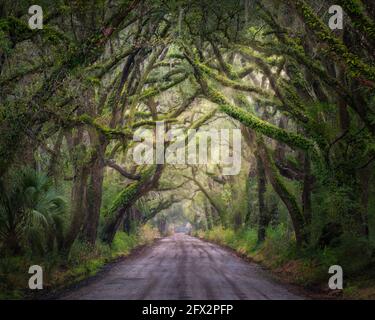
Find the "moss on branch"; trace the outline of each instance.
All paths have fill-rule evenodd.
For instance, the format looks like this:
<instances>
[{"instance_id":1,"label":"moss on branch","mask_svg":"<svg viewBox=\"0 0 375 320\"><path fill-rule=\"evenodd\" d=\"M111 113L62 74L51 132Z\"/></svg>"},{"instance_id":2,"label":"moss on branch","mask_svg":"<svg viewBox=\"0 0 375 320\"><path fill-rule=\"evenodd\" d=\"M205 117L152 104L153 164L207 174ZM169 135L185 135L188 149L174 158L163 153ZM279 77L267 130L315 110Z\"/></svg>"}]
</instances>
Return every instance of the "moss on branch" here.
<instances>
[{"instance_id":1,"label":"moss on branch","mask_svg":"<svg viewBox=\"0 0 375 320\"><path fill-rule=\"evenodd\" d=\"M270 98L274 95L269 91L265 90L260 87L245 84L237 82L217 73L213 70L207 66L201 63L197 62L197 64L203 72L220 83L221 84L225 86L230 87L236 90L247 92L253 92L263 96L267 98Z\"/></svg>"},{"instance_id":2,"label":"moss on branch","mask_svg":"<svg viewBox=\"0 0 375 320\"><path fill-rule=\"evenodd\" d=\"M246 126L264 135L279 141L283 142L293 148L297 148L301 149L305 151L313 150L315 147L315 143L311 140L302 136L302 135L284 130L259 118L252 114L228 102L225 97L215 90L209 87L208 98L213 102L218 104L221 111L225 113L235 119L239 121Z\"/></svg>"},{"instance_id":3,"label":"moss on branch","mask_svg":"<svg viewBox=\"0 0 375 320\"><path fill-rule=\"evenodd\" d=\"M345 11L351 18L354 26L366 35L373 41L375 40L375 22L367 15L362 1L358 0L338 0L337 3L342 6Z\"/></svg>"},{"instance_id":4,"label":"moss on branch","mask_svg":"<svg viewBox=\"0 0 375 320\"><path fill-rule=\"evenodd\" d=\"M303 20L309 28L315 35L318 39L328 44L328 52L340 58L349 67L351 77L356 78L362 76L369 80L375 81L375 66L366 63L356 55L350 52L341 40L335 37L332 32L323 21L320 20L309 5L303 0L293 0L292 2L301 16Z\"/></svg>"},{"instance_id":5,"label":"moss on branch","mask_svg":"<svg viewBox=\"0 0 375 320\"><path fill-rule=\"evenodd\" d=\"M85 114L73 119L68 120L68 124L79 125L87 125L92 127L102 134L108 139L125 139L132 138L132 132L131 130L123 129L122 130L109 128L101 124L95 119L86 114Z\"/></svg>"}]
</instances>

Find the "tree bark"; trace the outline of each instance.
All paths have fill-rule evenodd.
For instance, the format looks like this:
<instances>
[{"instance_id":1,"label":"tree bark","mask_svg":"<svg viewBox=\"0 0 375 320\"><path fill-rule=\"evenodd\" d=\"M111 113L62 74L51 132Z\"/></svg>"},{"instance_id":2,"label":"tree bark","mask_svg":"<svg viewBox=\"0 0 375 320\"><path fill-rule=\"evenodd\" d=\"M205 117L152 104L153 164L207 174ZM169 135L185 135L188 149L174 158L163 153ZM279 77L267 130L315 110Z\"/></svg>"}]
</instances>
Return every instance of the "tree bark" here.
<instances>
[{"instance_id":1,"label":"tree bark","mask_svg":"<svg viewBox=\"0 0 375 320\"><path fill-rule=\"evenodd\" d=\"M285 205L288 211L292 221L296 238L296 243L298 247L300 247L307 243L307 239L305 231L305 224L303 216L294 195L289 192L282 182L282 178L278 175L277 169L273 160L263 141L259 137L258 142L258 147L259 155L263 163L265 169L266 177L273 187L275 191L279 196Z\"/></svg>"},{"instance_id":2,"label":"tree bark","mask_svg":"<svg viewBox=\"0 0 375 320\"><path fill-rule=\"evenodd\" d=\"M50 160L48 171L48 176L52 177L54 181L54 182L56 186L58 181L57 176L58 176L57 167L60 155L60 151L62 144L64 135L62 129L58 134L57 139L55 143L53 148L53 152L52 156Z\"/></svg>"},{"instance_id":3,"label":"tree bark","mask_svg":"<svg viewBox=\"0 0 375 320\"><path fill-rule=\"evenodd\" d=\"M369 199L371 184L373 173L374 166L371 165L359 172L359 178L361 190L361 203L362 209L361 207L362 228L361 232L367 239L369 236L369 221L368 212L369 208L368 203L369 205Z\"/></svg>"},{"instance_id":4,"label":"tree bark","mask_svg":"<svg viewBox=\"0 0 375 320\"><path fill-rule=\"evenodd\" d=\"M216 211L218 214L220 218L221 223L224 225L225 225L225 210L222 209L220 205L214 198L211 193L207 190L206 189L198 180L194 178L190 178L196 185L199 189L205 196L212 206Z\"/></svg>"},{"instance_id":5,"label":"tree bark","mask_svg":"<svg viewBox=\"0 0 375 320\"><path fill-rule=\"evenodd\" d=\"M113 217L109 218L105 226L103 231L102 240L110 245L112 243L116 233L127 214L128 213L128 209L132 207L137 200L154 188L157 187L160 178L164 167L163 165L157 165L155 171L155 172L151 178L135 182L127 188L134 188L134 191L130 192L123 201L121 201L120 207L116 208L113 213Z\"/></svg>"},{"instance_id":6,"label":"tree bark","mask_svg":"<svg viewBox=\"0 0 375 320\"><path fill-rule=\"evenodd\" d=\"M263 165L262 160L257 154L256 156L257 169L258 195L258 243L262 243L265 239L266 235L266 229L268 225L268 220L269 222L267 208L265 204L265 199L264 199L266 188L266 182L265 169Z\"/></svg>"},{"instance_id":7,"label":"tree bark","mask_svg":"<svg viewBox=\"0 0 375 320\"><path fill-rule=\"evenodd\" d=\"M312 216L312 211L311 196L312 186L311 167L310 160L307 154L304 157L304 176L303 185L302 200L303 214L305 221L306 225L310 225L311 224Z\"/></svg>"},{"instance_id":8,"label":"tree bark","mask_svg":"<svg viewBox=\"0 0 375 320\"><path fill-rule=\"evenodd\" d=\"M96 241L100 215L100 211L102 202L102 190L104 175L104 162L102 157L98 157L92 167L91 170L89 185L87 195L87 210L85 222L83 227L82 236L83 239L92 245L94 245Z\"/></svg>"},{"instance_id":9,"label":"tree bark","mask_svg":"<svg viewBox=\"0 0 375 320\"><path fill-rule=\"evenodd\" d=\"M87 190L87 182L89 171L86 166L79 166L75 171L73 183L71 202L72 204L72 209L71 213L72 217L72 221L68 232L65 238L62 250L65 254L69 253L70 249L80 232L84 221L85 217Z\"/></svg>"},{"instance_id":10,"label":"tree bark","mask_svg":"<svg viewBox=\"0 0 375 320\"><path fill-rule=\"evenodd\" d=\"M210 230L213 228L213 224L212 217L210 209L210 205L207 199L204 202L204 209L207 225L207 229Z\"/></svg>"}]
</instances>

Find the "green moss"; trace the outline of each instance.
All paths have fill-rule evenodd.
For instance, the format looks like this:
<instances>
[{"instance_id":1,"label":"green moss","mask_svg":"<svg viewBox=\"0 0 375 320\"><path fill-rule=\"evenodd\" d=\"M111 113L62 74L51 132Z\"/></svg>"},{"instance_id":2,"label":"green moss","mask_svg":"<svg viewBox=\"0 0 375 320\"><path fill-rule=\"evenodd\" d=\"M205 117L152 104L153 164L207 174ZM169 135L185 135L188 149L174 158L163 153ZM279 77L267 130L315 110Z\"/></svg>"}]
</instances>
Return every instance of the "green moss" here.
<instances>
[{"instance_id":1,"label":"green moss","mask_svg":"<svg viewBox=\"0 0 375 320\"><path fill-rule=\"evenodd\" d=\"M107 215L111 216L115 213L116 213L119 208L124 207L125 207L127 203L131 202L137 193L140 184L138 181L130 184L119 193L116 197L112 204L107 213Z\"/></svg>"},{"instance_id":2,"label":"green moss","mask_svg":"<svg viewBox=\"0 0 375 320\"><path fill-rule=\"evenodd\" d=\"M311 58L306 54L302 44L298 40L287 35L288 31L277 24L269 13L265 12L261 12L260 15L270 26L276 30L276 35L280 43L274 41L262 44L256 46L261 50L272 54L287 55L291 57L300 64L306 67L314 74L326 84L334 89L350 103L350 99L348 91L342 86L338 80L328 74L322 65L318 61Z\"/></svg>"},{"instance_id":3,"label":"green moss","mask_svg":"<svg viewBox=\"0 0 375 320\"><path fill-rule=\"evenodd\" d=\"M101 84L101 80L98 78L94 76L89 76L87 77L86 77L85 81L86 81L88 85L95 86L99 87Z\"/></svg>"},{"instance_id":4,"label":"green moss","mask_svg":"<svg viewBox=\"0 0 375 320\"><path fill-rule=\"evenodd\" d=\"M274 189L278 194L280 198L288 209L288 211L292 220L296 235L301 241L306 240L305 233L306 222L301 209L299 206L295 196L293 194L287 187L284 182L277 168L274 160L268 147L265 145L263 137L258 137L257 142L260 149L260 152L264 153L264 157L267 159L266 164L269 168L270 173L267 173L267 176L273 186Z\"/></svg>"},{"instance_id":5,"label":"green moss","mask_svg":"<svg viewBox=\"0 0 375 320\"><path fill-rule=\"evenodd\" d=\"M203 116L193 123L191 125L189 129L197 129L199 128L215 115L217 111L217 109L216 108L211 111L207 113Z\"/></svg>"},{"instance_id":6,"label":"green moss","mask_svg":"<svg viewBox=\"0 0 375 320\"><path fill-rule=\"evenodd\" d=\"M43 29L39 30L31 30L26 22L20 19L13 17L8 17L8 18L0 20L0 31L7 33L12 33L13 41L18 42L28 39L36 35L41 35L42 39L52 44L57 44L62 41L69 42L69 38L65 34L65 33L60 31L53 27L46 25L43 26Z\"/></svg>"},{"instance_id":7,"label":"green moss","mask_svg":"<svg viewBox=\"0 0 375 320\"><path fill-rule=\"evenodd\" d=\"M255 51L243 46L238 45L236 47L239 52L248 59L253 60L258 64L264 74L268 77L271 82L272 87L275 91L276 95L283 104L282 109L287 112L291 115L297 120L305 124L310 120L304 113L304 105L299 97L295 92L295 89L290 85L286 85L285 80L276 81L273 75L267 62L257 53ZM280 83L282 83L284 88L280 87ZM286 91L286 87L288 90Z\"/></svg>"},{"instance_id":8,"label":"green moss","mask_svg":"<svg viewBox=\"0 0 375 320\"><path fill-rule=\"evenodd\" d=\"M220 83L225 86L241 91L249 92L253 92L263 96L267 98L271 98L272 96L271 92L270 92L259 87L245 84L232 80L215 72L210 68L203 64L196 61L197 66L206 74Z\"/></svg>"},{"instance_id":9,"label":"green moss","mask_svg":"<svg viewBox=\"0 0 375 320\"><path fill-rule=\"evenodd\" d=\"M137 118L148 118L152 116L150 112L148 110L147 112L141 111L137 111L135 114Z\"/></svg>"},{"instance_id":10,"label":"green moss","mask_svg":"<svg viewBox=\"0 0 375 320\"><path fill-rule=\"evenodd\" d=\"M354 26L374 40L375 38L375 23L370 17L366 15L365 9L363 3L359 0L338 0L338 4L342 6L346 13L350 15Z\"/></svg>"},{"instance_id":11,"label":"green moss","mask_svg":"<svg viewBox=\"0 0 375 320\"><path fill-rule=\"evenodd\" d=\"M116 213L119 208L126 208L128 204L132 202L138 195L140 188L142 188L145 183L153 174L157 166L153 165L148 168L144 169L140 174L141 175L141 179L137 181L133 182L128 185L118 194L110 207L105 215L111 216Z\"/></svg>"},{"instance_id":12,"label":"green moss","mask_svg":"<svg viewBox=\"0 0 375 320\"><path fill-rule=\"evenodd\" d=\"M120 130L116 129L112 129L100 124L97 120L86 114L84 114L72 120L75 123L80 123L88 125L94 128L99 132L109 139L114 139L119 138L117 139L131 138L132 136L132 131L130 130L124 129Z\"/></svg>"},{"instance_id":13,"label":"green moss","mask_svg":"<svg viewBox=\"0 0 375 320\"><path fill-rule=\"evenodd\" d=\"M146 88L148 89L143 90L139 97L132 97L129 102L133 102L136 98L139 101L143 101L155 96L159 95L162 92L172 88L186 80L189 76L187 74L183 74L185 75L179 77L172 81L166 84L154 87Z\"/></svg>"},{"instance_id":14,"label":"green moss","mask_svg":"<svg viewBox=\"0 0 375 320\"><path fill-rule=\"evenodd\" d=\"M346 63L350 71L350 75L355 78L362 76L370 80L375 80L375 67L364 62L356 55L350 52L340 39L335 37L325 23L318 18L311 7L303 0L295 0L295 5L298 11L309 28L315 35L319 39L328 44L328 52L338 57Z\"/></svg>"},{"instance_id":15,"label":"green moss","mask_svg":"<svg viewBox=\"0 0 375 320\"><path fill-rule=\"evenodd\" d=\"M298 148L306 151L315 149L315 145L314 142L296 133L286 131L276 126L256 117L256 116L250 113L245 111L240 108L229 103L225 98L225 97L218 92L210 88L209 94L208 96L211 101L219 105L220 110L252 129L267 136L276 140L281 141L285 143L293 148Z\"/></svg>"},{"instance_id":16,"label":"green moss","mask_svg":"<svg viewBox=\"0 0 375 320\"><path fill-rule=\"evenodd\" d=\"M137 122L132 125L132 127L133 129L138 128L144 126L155 126L156 122L155 120L144 120ZM164 123L174 123L178 121L177 119L171 119L163 118Z\"/></svg>"}]
</instances>

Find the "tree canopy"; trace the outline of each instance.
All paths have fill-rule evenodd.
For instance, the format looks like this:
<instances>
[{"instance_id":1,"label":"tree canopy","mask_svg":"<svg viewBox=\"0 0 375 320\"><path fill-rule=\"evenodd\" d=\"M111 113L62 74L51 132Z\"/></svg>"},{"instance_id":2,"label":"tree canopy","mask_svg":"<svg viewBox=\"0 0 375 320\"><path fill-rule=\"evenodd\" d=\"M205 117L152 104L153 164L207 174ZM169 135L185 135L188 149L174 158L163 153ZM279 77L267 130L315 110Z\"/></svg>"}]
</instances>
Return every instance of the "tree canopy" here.
<instances>
[{"instance_id":1,"label":"tree canopy","mask_svg":"<svg viewBox=\"0 0 375 320\"><path fill-rule=\"evenodd\" d=\"M163 233L167 230L166 223L189 221L195 229L209 230L219 225L225 228L257 228L259 244L265 240L267 228L281 224L292 226L294 243L300 248L331 246L342 234L366 241L366 246L371 247L374 210L375 110L375 6L372 0L345 0L329 1L307 0L204 0L174 1L152 0L40 1L44 16L43 29L30 30L27 23L30 1L1 1L0 13L0 244L8 252L20 254L32 237L30 229L41 228L45 242L33 240L35 252L43 255L54 250L67 257L76 241L84 241L94 246L98 241L111 244L120 229L129 232L150 221ZM132 139L138 129L154 130L159 121L164 121L167 131L173 127L181 129L187 142L189 129L230 128L242 129L242 169L236 176L224 176L220 165L182 164L136 164L131 156L138 143ZM331 30L329 8L335 4L344 8L344 29Z\"/></svg>"}]
</instances>

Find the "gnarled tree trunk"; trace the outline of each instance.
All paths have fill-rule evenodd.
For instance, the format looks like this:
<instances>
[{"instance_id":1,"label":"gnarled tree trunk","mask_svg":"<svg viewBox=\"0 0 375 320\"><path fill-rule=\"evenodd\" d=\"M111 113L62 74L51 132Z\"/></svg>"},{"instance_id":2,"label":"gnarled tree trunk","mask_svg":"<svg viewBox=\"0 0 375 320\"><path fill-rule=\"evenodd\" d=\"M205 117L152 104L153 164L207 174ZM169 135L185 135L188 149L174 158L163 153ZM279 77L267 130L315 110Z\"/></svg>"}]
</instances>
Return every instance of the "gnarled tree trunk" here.
<instances>
[{"instance_id":1,"label":"gnarled tree trunk","mask_svg":"<svg viewBox=\"0 0 375 320\"><path fill-rule=\"evenodd\" d=\"M295 197L285 186L282 182L280 175L278 173L273 160L270 155L268 150L263 141L259 137L258 142L258 149L259 155L264 165L266 176L268 180L271 184L278 195L285 205L288 210L289 214L291 218L295 233L297 246L302 246L308 241L305 228L305 223L302 212L298 205L297 201Z\"/></svg>"},{"instance_id":2,"label":"gnarled tree trunk","mask_svg":"<svg viewBox=\"0 0 375 320\"><path fill-rule=\"evenodd\" d=\"M129 210L134 204L136 201L147 193L152 189L156 187L162 173L164 166L162 165L157 165L152 176L150 178L150 169L146 170L141 180L134 182L126 187L118 196L113 207L110 210L109 214L111 215L108 219L103 231L102 240L107 243L111 244L112 243L116 233L124 219Z\"/></svg>"}]
</instances>

